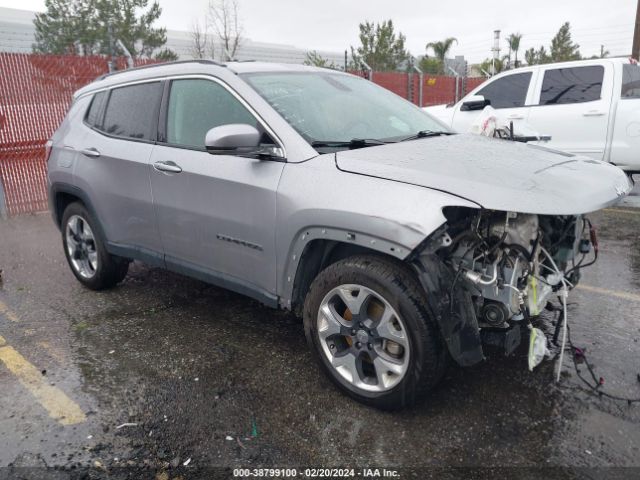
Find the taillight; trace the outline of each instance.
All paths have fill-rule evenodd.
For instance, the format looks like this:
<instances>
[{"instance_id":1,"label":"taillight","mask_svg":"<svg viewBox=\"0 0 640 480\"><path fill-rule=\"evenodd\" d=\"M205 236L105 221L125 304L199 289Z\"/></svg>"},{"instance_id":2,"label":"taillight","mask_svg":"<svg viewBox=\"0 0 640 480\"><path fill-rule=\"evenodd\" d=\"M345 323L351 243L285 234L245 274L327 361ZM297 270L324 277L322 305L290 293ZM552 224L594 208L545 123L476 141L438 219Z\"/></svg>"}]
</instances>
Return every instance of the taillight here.
<instances>
[{"instance_id":1,"label":"taillight","mask_svg":"<svg viewBox=\"0 0 640 480\"><path fill-rule=\"evenodd\" d=\"M45 163L48 163L52 150L52 146L53 144L52 140L48 140L45 144Z\"/></svg>"}]
</instances>

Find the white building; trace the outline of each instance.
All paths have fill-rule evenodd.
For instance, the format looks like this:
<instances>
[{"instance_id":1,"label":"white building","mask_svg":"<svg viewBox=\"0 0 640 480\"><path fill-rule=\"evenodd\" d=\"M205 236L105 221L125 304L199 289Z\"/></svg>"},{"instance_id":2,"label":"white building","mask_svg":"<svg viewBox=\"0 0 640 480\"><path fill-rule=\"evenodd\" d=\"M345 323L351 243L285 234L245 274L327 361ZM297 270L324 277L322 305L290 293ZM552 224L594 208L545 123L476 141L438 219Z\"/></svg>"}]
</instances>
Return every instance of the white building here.
<instances>
[{"instance_id":1,"label":"white building","mask_svg":"<svg viewBox=\"0 0 640 480\"><path fill-rule=\"evenodd\" d=\"M0 7L0 52L5 52L28 53L32 51L32 45L34 42L34 32L33 19L36 12Z\"/></svg>"},{"instance_id":2,"label":"white building","mask_svg":"<svg viewBox=\"0 0 640 480\"><path fill-rule=\"evenodd\" d=\"M35 29L33 24L33 20L36 12L0 7L0 52L31 53L34 40ZM254 60L285 63L303 63L309 50L286 44L258 42L245 37L236 55L236 60ZM168 30L166 47L177 53L181 59L191 59L191 36L189 32ZM337 52L317 51L321 56L340 67L344 65L344 53ZM217 47L216 54L218 58L222 57Z\"/></svg>"}]
</instances>

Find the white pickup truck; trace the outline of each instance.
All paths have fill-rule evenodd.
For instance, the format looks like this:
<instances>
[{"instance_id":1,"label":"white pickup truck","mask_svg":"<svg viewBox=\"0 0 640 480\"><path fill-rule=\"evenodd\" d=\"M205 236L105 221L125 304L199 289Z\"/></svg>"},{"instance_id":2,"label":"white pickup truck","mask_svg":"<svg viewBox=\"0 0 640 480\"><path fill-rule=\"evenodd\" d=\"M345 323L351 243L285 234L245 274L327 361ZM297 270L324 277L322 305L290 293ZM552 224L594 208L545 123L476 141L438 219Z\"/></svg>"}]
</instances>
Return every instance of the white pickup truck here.
<instances>
[{"instance_id":1,"label":"white pickup truck","mask_svg":"<svg viewBox=\"0 0 640 480\"><path fill-rule=\"evenodd\" d=\"M468 132L487 104L497 110L502 120L514 123L514 130L520 121L541 134L552 138L544 145L571 153L586 155L596 159L613 163L630 173L640 172L640 66L633 60L619 58L601 59L531 66L508 71L498 74L476 88L455 105L427 107L426 110L459 132Z\"/></svg>"}]
</instances>

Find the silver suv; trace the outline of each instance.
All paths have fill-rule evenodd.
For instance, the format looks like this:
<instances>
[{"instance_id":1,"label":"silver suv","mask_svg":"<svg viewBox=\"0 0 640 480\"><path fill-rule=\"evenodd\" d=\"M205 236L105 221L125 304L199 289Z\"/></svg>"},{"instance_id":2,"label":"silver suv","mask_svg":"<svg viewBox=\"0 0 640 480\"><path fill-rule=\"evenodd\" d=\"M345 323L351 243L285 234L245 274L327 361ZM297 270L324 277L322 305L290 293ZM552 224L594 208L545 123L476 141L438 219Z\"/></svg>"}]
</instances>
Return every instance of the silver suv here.
<instances>
[{"instance_id":1,"label":"silver suv","mask_svg":"<svg viewBox=\"0 0 640 480\"><path fill-rule=\"evenodd\" d=\"M580 267L591 261L595 234L584 214L615 203L632 188L624 172L611 165L526 144L451 133L448 128L409 102L363 79L336 71L307 67L249 62L220 64L204 60L140 68L105 76L76 92L68 115L50 141L48 164L51 207L71 270L82 284L96 290L112 287L125 278L130 261L138 260L239 292L272 307L292 310L302 316L307 340L320 365L336 385L357 400L385 409L401 408L422 399L441 378L450 359L465 367L481 361L487 344L511 353L552 294L578 283Z\"/></svg>"}]
</instances>

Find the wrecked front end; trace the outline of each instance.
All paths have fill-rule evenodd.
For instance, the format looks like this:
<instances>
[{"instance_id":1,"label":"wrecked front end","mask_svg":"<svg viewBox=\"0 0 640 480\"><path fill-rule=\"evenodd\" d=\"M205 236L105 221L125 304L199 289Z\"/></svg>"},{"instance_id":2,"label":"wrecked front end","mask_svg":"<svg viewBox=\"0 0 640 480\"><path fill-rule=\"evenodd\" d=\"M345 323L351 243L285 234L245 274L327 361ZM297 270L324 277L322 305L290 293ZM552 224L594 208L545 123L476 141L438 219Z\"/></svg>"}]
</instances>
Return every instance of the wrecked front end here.
<instances>
[{"instance_id":1,"label":"wrecked front end","mask_svg":"<svg viewBox=\"0 0 640 480\"><path fill-rule=\"evenodd\" d=\"M433 234L414 251L412 261L418 270L420 279L427 293L428 306L439 325L453 359L462 366L470 366L484 359L483 345L499 346L509 355L517 348L532 319L544 310L549 300L558 295L563 288L570 289L578 283L581 269L593 263L598 255L596 231L584 215L542 215L456 207L448 207L443 210L447 223Z\"/></svg>"}]
</instances>

